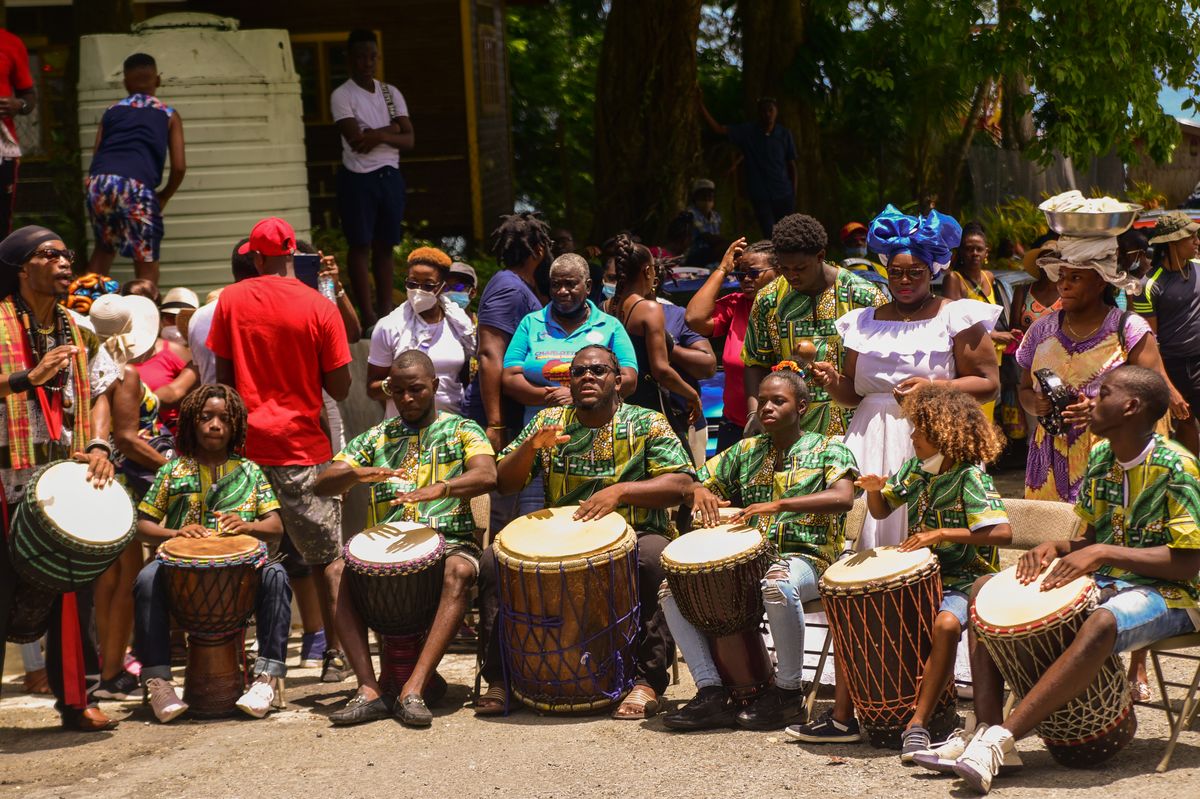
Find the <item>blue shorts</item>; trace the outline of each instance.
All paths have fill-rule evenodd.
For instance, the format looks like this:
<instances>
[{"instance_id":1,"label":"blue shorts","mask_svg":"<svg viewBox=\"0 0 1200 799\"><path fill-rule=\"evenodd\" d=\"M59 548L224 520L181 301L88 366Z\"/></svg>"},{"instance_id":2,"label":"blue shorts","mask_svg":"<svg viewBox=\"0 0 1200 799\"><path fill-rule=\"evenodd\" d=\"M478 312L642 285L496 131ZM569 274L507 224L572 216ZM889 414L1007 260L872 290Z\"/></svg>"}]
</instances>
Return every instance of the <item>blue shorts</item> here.
<instances>
[{"instance_id":1,"label":"blue shorts","mask_svg":"<svg viewBox=\"0 0 1200 799\"><path fill-rule=\"evenodd\" d=\"M337 199L342 228L349 246L361 247L377 243L389 246L399 244L402 239L402 225L406 200L406 185L402 173L396 167L383 167L368 173L355 173L342 166L337 174Z\"/></svg>"},{"instance_id":2,"label":"blue shorts","mask_svg":"<svg viewBox=\"0 0 1200 799\"><path fill-rule=\"evenodd\" d=\"M1117 624L1117 634L1113 649L1115 653L1141 649L1163 639L1195 632L1197 628L1192 613L1182 608L1169 608L1161 594L1152 587L1138 585L1114 578L1097 576L1095 581L1102 591L1115 589L1119 592L1099 605L1096 610L1106 610L1114 616Z\"/></svg>"},{"instance_id":3,"label":"blue shorts","mask_svg":"<svg viewBox=\"0 0 1200 799\"><path fill-rule=\"evenodd\" d=\"M164 226L156 192L139 181L118 175L101 174L89 176L86 180L87 209L96 242L121 255L142 262L159 261L159 249L164 233Z\"/></svg>"},{"instance_id":4,"label":"blue shorts","mask_svg":"<svg viewBox=\"0 0 1200 799\"><path fill-rule=\"evenodd\" d=\"M969 597L966 593L952 589L944 589L941 603L938 612L949 612L955 615L962 628L966 628L968 620Z\"/></svg>"}]
</instances>

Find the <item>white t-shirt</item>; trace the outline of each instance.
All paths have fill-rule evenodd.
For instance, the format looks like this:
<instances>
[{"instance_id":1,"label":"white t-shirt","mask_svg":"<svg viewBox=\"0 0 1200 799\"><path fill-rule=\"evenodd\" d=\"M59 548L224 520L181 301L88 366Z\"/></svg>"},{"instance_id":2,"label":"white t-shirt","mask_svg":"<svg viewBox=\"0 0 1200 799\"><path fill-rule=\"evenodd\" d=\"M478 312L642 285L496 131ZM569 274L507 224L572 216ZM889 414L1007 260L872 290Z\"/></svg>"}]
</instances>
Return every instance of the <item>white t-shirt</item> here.
<instances>
[{"instance_id":1,"label":"white t-shirt","mask_svg":"<svg viewBox=\"0 0 1200 799\"><path fill-rule=\"evenodd\" d=\"M201 307L194 313L188 325L188 345L199 374L201 384L211 384L216 383L215 356L207 346L207 340L211 327L216 307L216 302L212 302Z\"/></svg>"},{"instance_id":2,"label":"white t-shirt","mask_svg":"<svg viewBox=\"0 0 1200 799\"><path fill-rule=\"evenodd\" d=\"M435 398L436 407L440 410L456 414L462 414L464 390L459 380L467 357L466 352L445 319L435 325L429 325L416 316L416 322L420 329L416 338L423 340L427 330L429 337L428 346L419 347L432 361L439 380ZM376 323L371 340L368 358L369 365L390 367L401 351L398 346L401 315L398 309ZM398 415L393 400L388 399L385 405L385 416L389 418Z\"/></svg>"},{"instance_id":3,"label":"white t-shirt","mask_svg":"<svg viewBox=\"0 0 1200 799\"><path fill-rule=\"evenodd\" d=\"M348 80L331 93L331 112L335 123L343 119L354 119L362 129L382 128L391 124L393 116L389 111L379 80L374 80L374 92L366 92L352 80ZM387 144L380 144L366 154L356 153L342 136L343 154L343 163L348 170L358 173L368 173L387 166L399 167L399 154L397 148ZM395 111L394 117L407 117L409 113L404 97L396 87L388 85Z\"/></svg>"}]
</instances>

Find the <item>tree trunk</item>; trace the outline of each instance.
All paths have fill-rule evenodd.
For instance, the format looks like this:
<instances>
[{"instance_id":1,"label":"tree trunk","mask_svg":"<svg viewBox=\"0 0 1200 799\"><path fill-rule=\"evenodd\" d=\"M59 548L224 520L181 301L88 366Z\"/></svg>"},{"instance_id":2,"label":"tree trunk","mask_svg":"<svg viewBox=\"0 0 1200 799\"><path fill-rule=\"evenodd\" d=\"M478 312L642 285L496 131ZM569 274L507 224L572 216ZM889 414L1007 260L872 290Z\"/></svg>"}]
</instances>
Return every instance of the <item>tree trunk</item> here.
<instances>
[{"instance_id":1,"label":"tree trunk","mask_svg":"<svg viewBox=\"0 0 1200 799\"><path fill-rule=\"evenodd\" d=\"M970 109L956 141L949 150L944 168L940 207L950 213L957 213L960 209L958 199L958 190L962 177L962 172L968 158L971 145L985 109L986 100L992 89L993 82L990 77L980 82L976 89Z\"/></svg>"},{"instance_id":2,"label":"tree trunk","mask_svg":"<svg viewBox=\"0 0 1200 799\"><path fill-rule=\"evenodd\" d=\"M820 131L815 107L807 86L795 85L802 78L796 75L795 62L805 42L806 21L809 11L809 0L743 0L737 8L741 22L743 49L743 80L746 111L749 119L755 119L759 97L775 97L779 105L779 121L792 132L797 150L798 188L796 209L820 217L824 216L832 199L821 187L824 182L822 177ZM819 197L823 207L816 206Z\"/></svg>"},{"instance_id":3,"label":"tree trunk","mask_svg":"<svg viewBox=\"0 0 1200 799\"><path fill-rule=\"evenodd\" d=\"M597 73L595 116L595 174L597 205L595 210L594 239L598 241L622 229L632 229L649 241L660 239L670 218L684 208L688 184L697 166L700 146L699 120L696 105L696 48L702 0L612 0Z\"/></svg>"}]
</instances>

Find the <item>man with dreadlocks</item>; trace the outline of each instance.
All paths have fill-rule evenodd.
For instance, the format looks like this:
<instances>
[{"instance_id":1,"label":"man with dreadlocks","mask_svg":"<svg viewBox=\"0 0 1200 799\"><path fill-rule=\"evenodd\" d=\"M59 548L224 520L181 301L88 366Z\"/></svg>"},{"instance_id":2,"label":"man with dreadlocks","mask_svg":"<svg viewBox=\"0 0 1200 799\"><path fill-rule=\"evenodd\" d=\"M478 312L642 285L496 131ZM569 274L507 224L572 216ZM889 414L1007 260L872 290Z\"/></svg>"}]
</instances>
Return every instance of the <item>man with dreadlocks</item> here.
<instances>
[{"instance_id":1,"label":"man with dreadlocks","mask_svg":"<svg viewBox=\"0 0 1200 799\"><path fill-rule=\"evenodd\" d=\"M201 538L221 533L255 536L275 548L284 530L275 493L258 465L238 455L245 443L248 414L239 393L224 384L205 385L187 396L181 405L176 446L178 456L160 468L139 508L138 539L154 547L174 537ZM166 576L159 561L153 560L140 571L135 584L135 646L142 664L141 677L153 711L160 722L167 723L187 710L171 682L170 621ZM253 669L256 680L237 703L237 708L258 719L268 714L275 698L277 682L286 675L286 646L291 620L292 593L284 565L275 561L262 568L255 609L259 653Z\"/></svg>"},{"instance_id":2,"label":"man with dreadlocks","mask_svg":"<svg viewBox=\"0 0 1200 799\"><path fill-rule=\"evenodd\" d=\"M513 400L502 397L502 378L505 353L522 318L544 307L536 289L535 275L540 265L550 257L552 244L547 225L536 212L522 212L502 217L501 223L492 234L492 250L503 268L489 280L479 301L477 325L479 368L475 383L470 387L466 401L467 415L485 427L486 437L498 453L523 425L523 407ZM497 531L511 521L516 512L516 497L503 497L493 492L490 530Z\"/></svg>"},{"instance_id":3,"label":"man with dreadlocks","mask_svg":"<svg viewBox=\"0 0 1200 799\"><path fill-rule=\"evenodd\" d=\"M841 365L843 348L834 322L853 309L883 305L888 298L868 280L825 260L828 234L817 220L805 214L790 214L776 222L772 234L773 253L772 260L779 277L759 291L751 309L743 347L745 397L748 417L747 434L758 434L764 429L758 417L758 386L772 367L782 361L798 361L803 366L819 361ZM810 388L812 396L801 425L804 430L830 436L840 436L846 433L849 415L819 384Z\"/></svg>"}]
</instances>

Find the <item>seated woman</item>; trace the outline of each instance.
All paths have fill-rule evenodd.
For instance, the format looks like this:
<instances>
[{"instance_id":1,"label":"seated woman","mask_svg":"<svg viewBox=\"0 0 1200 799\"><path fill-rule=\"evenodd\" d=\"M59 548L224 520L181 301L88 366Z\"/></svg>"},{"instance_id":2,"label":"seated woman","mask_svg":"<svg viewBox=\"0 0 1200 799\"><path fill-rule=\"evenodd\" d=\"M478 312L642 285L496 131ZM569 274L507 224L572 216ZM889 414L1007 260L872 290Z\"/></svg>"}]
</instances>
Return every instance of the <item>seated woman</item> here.
<instances>
[{"instance_id":1,"label":"seated woman","mask_svg":"<svg viewBox=\"0 0 1200 799\"><path fill-rule=\"evenodd\" d=\"M368 396L385 404L385 419L397 416L397 408L388 379L393 362L402 353L413 349L425 353L433 361L437 379L436 405L439 410L455 414L463 413L465 388L470 381L470 363L477 350L476 326L464 309L445 293L452 263L450 257L439 248L421 247L410 252L406 282L407 300L377 323L372 334L368 356L367 390Z\"/></svg>"},{"instance_id":2,"label":"seated woman","mask_svg":"<svg viewBox=\"0 0 1200 799\"><path fill-rule=\"evenodd\" d=\"M664 724L671 729L692 730L734 726L757 730L779 729L798 719L803 712L802 678L805 624L802 604L818 597L817 580L840 553L844 542L844 514L853 506L853 481L858 472L852 455L839 439L801 430L801 420L808 404L808 390L794 362L784 361L759 384L759 415L766 432L742 441L710 459L700 471L690 499L703 525L718 524L718 508L736 500L744 506L732 521L751 520L778 549L782 558L767 573L761 589L778 659L774 685L741 713L731 704L705 637L684 617L664 584L661 599L663 614L697 684L697 695L679 710L665 717Z\"/></svg>"},{"instance_id":3,"label":"seated woman","mask_svg":"<svg viewBox=\"0 0 1200 799\"><path fill-rule=\"evenodd\" d=\"M178 456L162 467L139 507L138 539L154 547L174 537L201 538L214 535L216 526L225 534L250 535L275 545L284 531L273 490L258 465L235 454L244 446L248 414L239 394L227 385L203 385L181 403L177 443ZM142 663L141 677L153 711L160 722L167 723L187 711L171 680L170 608L168 602L166 576L159 561L153 560L140 571L134 586L135 614L135 648ZM292 593L283 564L275 562L263 566L255 606L259 653L252 670L256 680L237 702L237 707L255 718L264 718L275 702L277 681L286 676L286 645L290 629Z\"/></svg>"},{"instance_id":4,"label":"seated woman","mask_svg":"<svg viewBox=\"0 0 1200 799\"><path fill-rule=\"evenodd\" d=\"M908 460L892 478L864 474L855 484L866 491L868 509L875 518L884 518L902 505L907 505L909 536L898 546L902 552L929 546L940 561L943 589L941 605L932 627L933 643L921 680L914 713L902 735L901 761L909 764L917 753L928 751L931 741L926 725L952 677L957 645L966 627L970 585L979 577L999 570L997 547L1010 545L1012 536L1003 503L983 465L996 459L1004 447L1004 438L972 397L944 385L924 385L905 398L903 409L913 427L912 440L916 456ZM849 695L840 682L837 691L844 704Z\"/></svg>"}]
</instances>

